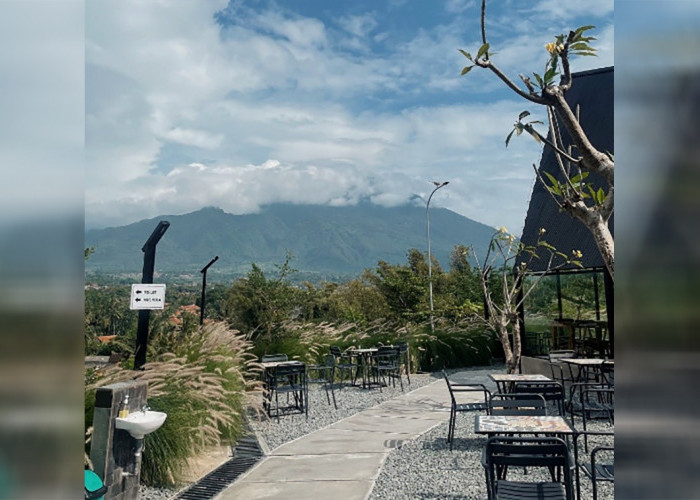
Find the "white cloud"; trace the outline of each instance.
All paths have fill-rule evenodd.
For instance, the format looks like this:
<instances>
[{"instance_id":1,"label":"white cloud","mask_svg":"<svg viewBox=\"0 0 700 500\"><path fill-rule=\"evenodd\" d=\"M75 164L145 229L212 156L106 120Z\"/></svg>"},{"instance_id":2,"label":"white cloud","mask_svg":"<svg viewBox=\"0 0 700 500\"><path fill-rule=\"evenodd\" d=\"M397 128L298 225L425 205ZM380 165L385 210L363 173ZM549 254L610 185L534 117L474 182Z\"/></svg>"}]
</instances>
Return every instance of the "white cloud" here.
<instances>
[{"instance_id":1,"label":"white cloud","mask_svg":"<svg viewBox=\"0 0 700 500\"><path fill-rule=\"evenodd\" d=\"M169 3L106 1L87 4L86 195L87 225L122 224L159 214L182 213L213 204L233 213L246 213L272 202L348 204L367 197L380 204L398 204L427 191L434 177L452 182L436 202L484 223L514 227L522 224L532 183L531 164L539 161L539 147L528 138L515 139L507 150L503 142L520 110L538 111L512 95L500 92L504 86L487 71L475 70L464 78L458 75L465 61L456 48L473 49L479 45L478 18L473 19L473 29L466 28L461 14L446 24L417 30L406 43L391 45L392 36L376 12L340 17L332 26L282 9L236 13L235 22L222 29L213 16L226 2ZM505 19L496 18L494 33L498 52L494 59L510 74L535 70L545 61L541 26L520 16L518 29L528 30L501 40L508 27ZM601 31L599 49L611 59L613 31L611 24ZM474 2L448 2L445 7L470 14L479 10ZM512 100L493 99L482 105L475 98L489 92ZM371 52L372 43L383 39L389 52ZM402 108L391 102L411 102ZM453 97L448 105L443 96Z\"/></svg>"},{"instance_id":2,"label":"white cloud","mask_svg":"<svg viewBox=\"0 0 700 500\"><path fill-rule=\"evenodd\" d=\"M220 146L224 139L224 134L211 134L205 131L178 127L176 127L162 134L162 138L177 143L194 146L205 149L215 149Z\"/></svg>"},{"instance_id":3,"label":"white cloud","mask_svg":"<svg viewBox=\"0 0 700 500\"><path fill-rule=\"evenodd\" d=\"M588 0L584 1L574 0L541 0L532 8L533 12L542 14L546 19L555 20L562 20L569 21L581 17L593 18L603 16L612 13L614 9L614 0Z\"/></svg>"}]
</instances>

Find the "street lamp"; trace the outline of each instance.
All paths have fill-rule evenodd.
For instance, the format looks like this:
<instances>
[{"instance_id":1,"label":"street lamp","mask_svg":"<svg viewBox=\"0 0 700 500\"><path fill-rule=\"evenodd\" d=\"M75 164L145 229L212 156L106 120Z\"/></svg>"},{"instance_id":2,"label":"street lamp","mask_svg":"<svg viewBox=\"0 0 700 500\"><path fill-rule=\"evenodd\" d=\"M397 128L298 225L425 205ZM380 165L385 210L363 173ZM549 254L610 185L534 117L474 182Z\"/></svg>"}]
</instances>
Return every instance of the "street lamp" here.
<instances>
[{"instance_id":1,"label":"street lamp","mask_svg":"<svg viewBox=\"0 0 700 500\"><path fill-rule=\"evenodd\" d=\"M429 221L429 207L431 199L435 192L440 188L450 183L449 181L441 182L432 181L435 186L436 186L431 193L426 204L426 219L428 251L427 257L428 259L429 294L430 308L430 316L431 332L434 332L433 305L432 269L431 260L430 232Z\"/></svg>"},{"instance_id":2,"label":"street lamp","mask_svg":"<svg viewBox=\"0 0 700 500\"><path fill-rule=\"evenodd\" d=\"M210 261L200 272L203 274L202 283L201 301L200 314L200 325L203 325L205 312L206 286L206 276L208 268L216 262L220 258L216 255L215 258Z\"/></svg>"}]
</instances>

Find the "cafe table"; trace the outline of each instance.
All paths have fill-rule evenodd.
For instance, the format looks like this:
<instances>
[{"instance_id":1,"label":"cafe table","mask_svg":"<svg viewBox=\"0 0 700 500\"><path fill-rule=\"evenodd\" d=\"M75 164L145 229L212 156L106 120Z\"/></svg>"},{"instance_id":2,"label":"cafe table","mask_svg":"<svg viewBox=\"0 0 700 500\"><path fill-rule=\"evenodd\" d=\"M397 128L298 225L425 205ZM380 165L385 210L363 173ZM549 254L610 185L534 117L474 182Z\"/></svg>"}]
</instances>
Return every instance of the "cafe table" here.
<instances>
[{"instance_id":1,"label":"cafe table","mask_svg":"<svg viewBox=\"0 0 700 500\"><path fill-rule=\"evenodd\" d=\"M489 378L495 382L499 393L507 393L512 392L516 382L529 382L533 383L540 382L551 382L553 379L541 374L509 374L498 373L494 374L489 374Z\"/></svg>"},{"instance_id":2,"label":"cafe table","mask_svg":"<svg viewBox=\"0 0 700 500\"><path fill-rule=\"evenodd\" d=\"M589 376L593 370L594 381L600 381L601 369L603 365L614 366L614 360L608 360L601 358L562 358L558 361L564 362L572 366L576 366L578 369L578 374L576 378L576 382L584 382L591 380Z\"/></svg>"},{"instance_id":3,"label":"cafe table","mask_svg":"<svg viewBox=\"0 0 700 500\"><path fill-rule=\"evenodd\" d=\"M373 357L378 351L378 347L374 347L370 348L362 348L350 349L348 352L353 355L357 356L360 366L355 374L355 378L353 381L353 385L355 384L359 370L362 369L362 388L371 388L372 385L379 385L379 383L371 380L370 371Z\"/></svg>"}]
</instances>

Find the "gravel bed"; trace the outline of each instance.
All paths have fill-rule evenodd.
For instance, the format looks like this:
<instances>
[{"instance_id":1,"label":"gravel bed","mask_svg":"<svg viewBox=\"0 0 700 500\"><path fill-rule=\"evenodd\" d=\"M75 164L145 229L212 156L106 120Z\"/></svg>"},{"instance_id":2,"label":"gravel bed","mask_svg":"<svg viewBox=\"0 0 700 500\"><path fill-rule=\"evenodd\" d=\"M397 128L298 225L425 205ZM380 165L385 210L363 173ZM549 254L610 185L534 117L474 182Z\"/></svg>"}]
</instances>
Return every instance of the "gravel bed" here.
<instances>
[{"instance_id":1,"label":"gravel bed","mask_svg":"<svg viewBox=\"0 0 700 500\"><path fill-rule=\"evenodd\" d=\"M138 498L141 500L167 500L173 498L175 494L180 490L178 489L158 488L141 485L139 489L139 494Z\"/></svg>"},{"instance_id":2,"label":"gravel bed","mask_svg":"<svg viewBox=\"0 0 700 500\"><path fill-rule=\"evenodd\" d=\"M455 439L451 452L446 439L449 424L445 422L414 440L404 442L400 448L391 452L383 465L370 496L370 500L415 499L486 499L487 495L484 470L481 464L481 456L487 437L473 433L475 413L462 413L457 415ZM453 377L484 383L490 389L496 389L492 381L483 378L494 371L493 366L486 370L462 371ZM598 495L601 500L614 500L614 483L598 482ZM541 473L531 468L525 477L520 470L508 471L508 479L531 481ZM589 439L589 453L596 445L614 445L614 437L592 435ZM587 428L591 431L611 432L615 430L605 420L588 422ZM591 481L581 473L581 486L582 498L592 498ZM579 440L579 457L584 458L582 436ZM582 428L581 420L577 417L574 426ZM542 475L543 480L547 480L548 475ZM558 414L554 410L549 414Z\"/></svg>"},{"instance_id":3,"label":"gravel bed","mask_svg":"<svg viewBox=\"0 0 700 500\"><path fill-rule=\"evenodd\" d=\"M251 419L251 426L258 436L259 440L264 442L270 451L288 442L341 420L390 399L400 396L439 379L437 374L411 374L411 384L403 376L404 391L402 392L397 380L396 387L389 387L366 389L359 387L344 385L340 389L336 383L335 394L338 410L334 408L332 401L329 405L323 385L312 385L309 389L309 408L308 419L302 414L288 414L280 417L279 423L276 418L261 420Z\"/></svg>"}]
</instances>

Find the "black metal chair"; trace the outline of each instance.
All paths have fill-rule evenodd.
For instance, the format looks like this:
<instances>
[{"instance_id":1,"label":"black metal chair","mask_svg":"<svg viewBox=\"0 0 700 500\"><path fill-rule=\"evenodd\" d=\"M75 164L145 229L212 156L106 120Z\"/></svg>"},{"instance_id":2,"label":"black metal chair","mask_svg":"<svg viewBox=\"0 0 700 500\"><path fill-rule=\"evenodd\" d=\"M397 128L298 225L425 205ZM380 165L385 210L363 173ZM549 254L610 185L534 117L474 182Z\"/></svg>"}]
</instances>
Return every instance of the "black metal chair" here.
<instances>
[{"instance_id":1,"label":"black metal chair","mask_svg":"<svg viewBox=\"0 0 700 500\"><path fill-rule=\"evenodd\" d=\"M451 382L443 369L442 373L447 385L451 399L451 411L449 420L447 441L450 446L450 451L453 448L454 434L457 413L477 411L487 411L489 402L491 395L490 391L482 384L478 383L468 384L462 384ZM483 401L474 401L458 403L456 393L483 393Z\"/></svg>"},{"instance_id":2,"label":"black metal chair","mask_svg":"<svg viewBox=\"0 0 700 500\"><path fill-rule=\"evenodd\" d=\"M308 420L308 389L306 373L306 366L300 362L299 364L281 365L272 369L272 375L269 379L269 392L270 406L268 412L269 416L276 416L278 421L281 414L294 412L305 413ZM284 394L293 398L292 405L287 398L287 406L281 407L279 403L279 394ZM275 405L273 412L272 404L273 397Z\"/></svg>"},{"instance_id":3,"label":"black metal chair","mask_svg":"<svg viewBox=\"0 0 700 500\"><path fill-rule=\"evenodd\" d=\"M571 402L572 397L571 388L572 385L577 382L574 376L570 365L566 363L550 361L550 368L553 380L560 383L564 389L564 412L571 412L572 403Z\"/></svg>"},{"instance_id":4,"label":"black metal chair","mask_svg":"<svg viewBox=\"0 0 700 500\"><path fill-rule=\"evenodd\" d=\"M552 402L556 405L559 415L563 417L565 416L564 408L565 398L565 393L563 385L559 382L554 381L550 382L516 382L513 391L515 393L523 393L538 394L542 395L546 402Z\"/></svg>"},{"instance_id":5,"label":"black metal chair","mask_svg":"<svg viewBox=\"0 0 700 500\"><path fill-rule=\"evenodd\" d=\"M399 379L402 392L404 390L402 381L399 348L391 346L380 346L377 351L372 357L372 364L371 368L374 374L376 382L380 382L379 386L381 391L382 385L387 385L386 378L391 379L393 388L395 385L395 380Z\"/></svg>"},{"instance_id":6,"label":"black metal chair","mask_svg":"<svg viewBox=\"0 0 700 500\"><path fill-rule=\"evenodd\" d=\"M523 393L496 393L491 395L488 404L488 414L496 416L547 416L547 407L545 399L541 394Z\"/></svg>"},{"instance_id":7,"label":"black metal chair","mask_svg":"<svg viewBox=\"0 0 700 500\"><path fill-rule=\"evenodd\" d=\"M348 379L352 382L356 378L358 369L357 357L349 354L343 353L339 346L329 346L330 353L335 357L335 368L338 372L340 377L340 387L342 390L342 385L344 378L342 373L348 373L349 375Z\"/></svg>"},{"instance_id":8,"label":"black metal chair","mask_svg":"<svg viewBox=\"0 0 700 500\"><path fill-rule=\"evenodd\" d=\"M586 383L577 383L572 386L572 422L574 414L581 417L583 426L585 450L588 451L588 445L586 433L588 421L603 418L607 419L611 426L614 425L614 389L606 385Z\"/></svg>"},{"instance_id":9,"label":"black metal chair","mask_svg":"<svg viewBox=\"0 0 700 500\"><path fill-rule=\"evenodd\" d=\"M573 466L567 445L562 439L554 437L527 437L493 436L487 442L482 462L485 471L488 496L490 500L538 499L549 500L574 500L573 476L572 472ZM552 481L512 481L500 478L500 472L509 467L537 467L549 469ZM563 472L560 481L556 481L552 473L555 469Z\"/></svg>"},{"instance_id":10,"label":"black metal chair","mask_svg":"<svg viewBox=\"0 0 700 500\"><path fill-rule=\"evenodd\" d=\"M335 357L331 354L327 354L325 358L325 364L320 365L307 365L307 384L323 384L329 404L331 403L330 396L332 394L333 404L336 410L337 406L334 390L335 362ZM330 388L330 394L329 396L329 386Z\"/></svg>"},{"instance_id":11,"label":"black metal chair","mask_svg":"<svg viewBox=\"0 0 700 500\"><path fill-rule=\"evenodd\" d=\"M399 342L394 345L399 349L399 363L405 370L406 375L409 385L411 384L410 377L410 355L407 342Z\"/></svg>"},{"instance_id":12,"label":"black metal chair","mask_svg":"<svg viewBox=\"0 0 700 500\"><path fill-rule=\"evenodd\" d=\"M576 455L575 460L577 468L577 478L579 471L583 472L585 476L589 478L592 484L593 500L597 500L598 496L598 482L614 482L614 448L611 446L595 446L590 454L586 456L586 460L582 461ZM586 440L590 436L614 436L614 432L597 432L585 431L577 433L574 439L578 439L582 434Z\"/></svg>"}]
</instances>

